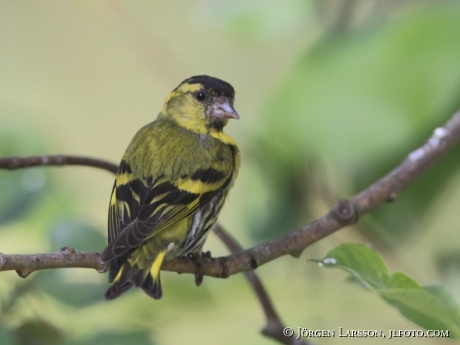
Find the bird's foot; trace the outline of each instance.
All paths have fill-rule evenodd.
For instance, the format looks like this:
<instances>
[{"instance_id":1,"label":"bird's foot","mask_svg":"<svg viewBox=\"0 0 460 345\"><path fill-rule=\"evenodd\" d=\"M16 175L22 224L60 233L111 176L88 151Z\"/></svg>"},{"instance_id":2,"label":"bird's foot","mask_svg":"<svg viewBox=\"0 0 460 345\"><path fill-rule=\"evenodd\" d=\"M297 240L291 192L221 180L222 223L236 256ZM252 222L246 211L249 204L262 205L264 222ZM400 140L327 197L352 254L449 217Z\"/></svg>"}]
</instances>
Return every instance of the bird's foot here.
<instances>
[{"instance_id":1,"label":"bird's foot","mask_svg":"<svg viewBox=\"0 0 460 345\"><path fill-rule=\"evenodd\" d=\"M207 252L202 252L202 254L201 254L203 259L206 260L212 259L212 256L210 251L205 251Z\"/></svg>"},{"instance_id":2,"label":"bird's foot","mask_svg":"<svg viewBox=\"0 0 460 345\"><path fill-rule=\"evenodd\" d=\"M195 285L200 286L203 280L203 262L212 258L210 250L206 252L203 252L199 254L197 253L193 253L189 254L189 256L194 262L196 267L195 276Z\"/></svg>"}]
</instances>

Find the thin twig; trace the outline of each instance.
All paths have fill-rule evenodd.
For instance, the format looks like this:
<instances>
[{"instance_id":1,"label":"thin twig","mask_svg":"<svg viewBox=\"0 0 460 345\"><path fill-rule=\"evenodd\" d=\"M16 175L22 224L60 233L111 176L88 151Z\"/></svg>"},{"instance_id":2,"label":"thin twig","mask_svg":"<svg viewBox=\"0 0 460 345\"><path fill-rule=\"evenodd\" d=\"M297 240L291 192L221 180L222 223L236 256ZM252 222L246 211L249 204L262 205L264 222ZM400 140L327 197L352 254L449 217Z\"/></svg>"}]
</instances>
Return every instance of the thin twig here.
<instances>
[{"instance_id":1,"label":"thin twig","mask_svg":"<svg viewBox=\"0 0 460 345\"><path fill-rule=\"evenodd\" d=\"M112 163L102 160L93 158L77 156L55 155L44 155L40 156L20 157L12 157L0 158L0 169L14 170L16 169L40 166L61 166L74 165L95 167L106 170L113 173L117 173L118 166Z\"/></svg>"},{"instance_id":2,"label":"thin twig","mask_svg":"<svg viewBox=\"0 0 460 345\"><path fill-rule=\"evenodd\" d=\"M277 313L269 296L257 274L252 271L244 272L244 273L255 293L263 309L266 319L266 324L262 331L263 334L276 340L283 344L290 345L311 345L311 343L307 341L299 340L294 337L288 337L283 334L285 327ZM212 229L232 253L236 253L242 251L243 249L239 244L228 232L224 230L220 224L216 224Z\"/></svg>"}]
</instances>

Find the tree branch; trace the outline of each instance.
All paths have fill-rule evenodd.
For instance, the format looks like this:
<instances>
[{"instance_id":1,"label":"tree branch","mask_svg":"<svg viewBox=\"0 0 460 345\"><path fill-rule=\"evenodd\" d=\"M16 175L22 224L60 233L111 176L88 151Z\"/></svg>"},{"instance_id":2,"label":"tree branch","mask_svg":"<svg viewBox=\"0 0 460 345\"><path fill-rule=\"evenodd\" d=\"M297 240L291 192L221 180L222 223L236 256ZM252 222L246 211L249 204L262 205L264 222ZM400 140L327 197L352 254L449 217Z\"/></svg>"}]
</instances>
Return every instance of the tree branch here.
<instances>
[{"instance_id":1,"label":"tree branch","mask_svg":"<svg viewBox=\"0 0 460 345\"><path fill-rule=\"evenodd\" d=\"M102 160L93 158L77 156L55 155L44 155L40 156L20 157L12 157L0 158L0 169L13 170L23 168L39 166L61 166L74 165L95 167L106 170L113 173L117 173L118 166L112 163Z\"/></svg>"},{"instance_id":2,"label":"tree branch","mask_svg":"<svg viewBox=\"0 0 460 345\"><path fill-rule=\"evenodd\" d=\"M203 274L208 276L224 278L237 273L250 271L281 256L289 254L298 257L306 247L343 227L357 222L360 217L385 201L392 201L402 189L414 180L440 157L460 140L460 110L442 127L436 128L430 138L419 148L409 154L400 165L385 176L358 194L349 199L340 201L324 216L301 228L286 235L251 248L225 257L212 258L203 263ZM0 271L13 270L30 272L41 269L64 267L89 267L94 268L101 272L105 270L102 264L98 264L99 254L76 251L66 256L58 253L26 255L0 255ZM162 269L182 273L195 273L195 263L186 257L180 257L173 260L164 262ZM18 158L4 158L0 160L0 167L11 169L36 165L46 165L54 156L44 156L39 163L30 164L31 156L24 159ZM90 165L103 168L112 171L114 166L109 163L96 164L97 160L89 159ZM84 165L76 156L69 160L72 164ZM57 163L49 163L53 165L61 165L62 160Z\"/></svg>"},{"instance_id":3,"label":"tree branch","mask_svg":"<svg viewBox=\"0 0 460 345\"><path fill-rule=\"evenodd\" d=\"M99 273L103 273L108 270L108 266L101 262L99 253L81 251L75 250L69 246L65 246L57 252L42 254L15 254L7 255L0 253L0 271L4 271L15 270L20 277L25 278L31 273L38 270L62 268L95 268Z\"/></svg>"}]
</instances>

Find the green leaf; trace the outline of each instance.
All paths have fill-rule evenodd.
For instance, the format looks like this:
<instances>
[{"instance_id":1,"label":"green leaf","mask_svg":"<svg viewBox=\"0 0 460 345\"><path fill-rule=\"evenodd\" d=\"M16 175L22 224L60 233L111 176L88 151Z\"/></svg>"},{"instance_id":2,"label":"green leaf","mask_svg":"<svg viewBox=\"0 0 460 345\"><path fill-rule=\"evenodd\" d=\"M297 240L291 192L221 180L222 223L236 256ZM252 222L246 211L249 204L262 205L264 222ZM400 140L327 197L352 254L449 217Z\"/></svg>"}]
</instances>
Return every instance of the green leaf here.
<instances>
[{"instance_id":1,"label":"green leaf","mask_svg":"<svg viewBox=\"0 0 460 345\"><path fill-rule=\"evenodd\" d=\"M460 338L460 315L459 308L452 295L441 285L429 285L422 287L414 280L401 272L396 272L390 275L383 259L373 250L363 245L349 243L345 243L334 248L327 253L326 257L320 260L310 260L318 263L322 267L343 269L349 273L366 287L376 292L388 303L396 307L405 317L424 328L434 330L449 330L451 337Z\"/></svg>"},{"instance_id":2,"label":"green leaf","mask_svg":"<svg viewBox=\"0 0 460 345\"><path fill-rule=\"evenodd\" d=\"M451 308L453 313L456 313L458 318L460 318L460 309L455 300L455 298L451 292L444 286L440 284L431 284L427 285L424 285L422 288L433 295L437 296L440 299L448 306Z\"/></svg>"},{"instance_id":3,"label":"green leaf","mask_svg":"<svg viewBox=\"0 0 460 345\"><path fill-rule=\"evenodd\" d=\"M390 279L388 283L388 288L392 288L395 289L399 288L408 289L415 289L420 288L419 284L411 278L401 272L394 272L390 277Z\"/></svg>"},{"instance_id":4,"label":"green leaf","mask_svg":"<svg viewBox=\"0 0 460 345\"><path fill-rule=\"evenodd\" d=\"M384 300L398 309L405 317L426 329L441 330L449 330L452 337L460 338L460 325L456 319L456 315L452 311L444 302L437 297L420 288L418 289L390 289L377 291Z\"/></svg>"},{"instance_id":5,"label":"green leaf","mask_svg":"<svg viewBox=\"0 0 460 345\"><path fill-rule=\"evenodd\" d=\"M388 269L382 258L366 246L355 244L342 244L328 252L325 258L321 260L310 260L318 263L320 266L340 268L347 271L366 286L377 288L385 286L389 283L390 278L388 274Z\"/></svg>"}]
</instances>

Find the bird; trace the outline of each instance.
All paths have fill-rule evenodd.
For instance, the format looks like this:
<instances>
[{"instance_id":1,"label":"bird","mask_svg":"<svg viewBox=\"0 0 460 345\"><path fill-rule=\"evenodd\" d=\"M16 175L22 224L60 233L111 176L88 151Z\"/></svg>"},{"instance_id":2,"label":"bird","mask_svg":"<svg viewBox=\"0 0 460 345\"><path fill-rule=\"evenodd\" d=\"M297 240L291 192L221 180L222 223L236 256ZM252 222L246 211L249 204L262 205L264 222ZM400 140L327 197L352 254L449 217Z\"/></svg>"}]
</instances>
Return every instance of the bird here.
<instances>
[{"instance_id":1,"label":"bird","mask_svg":"<svg viewBox=\"0 0 460 345\"><path fill-rule=\"evenodd\" d=\"M235 92L231 84L217 78L204 75L198 75L186 79L169 94L156 120L142 127L133 138L121 159L110 198L108 221L108 244L101 254L101 261L109 265L109 280L111 284L105 294L106 300L113 300L133 286L141 289L154 300L162 297L160 270L163 262L181 256L190 256L201 258L203 246L210 230L215 222L227 196L237 177L240 164L240 151L235 141L223 131L229 119L241 118L233 107Z\"/></svg>"}]
</instances>

